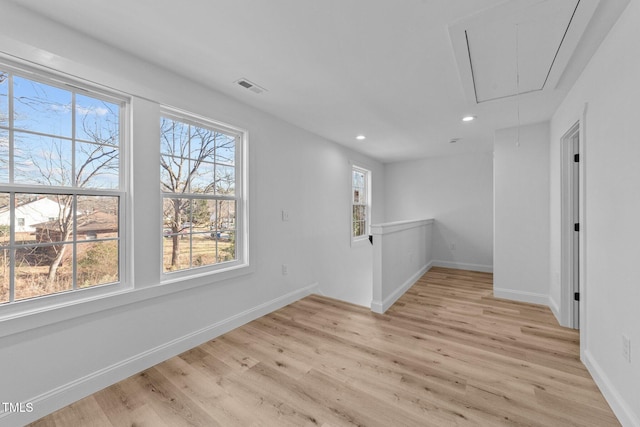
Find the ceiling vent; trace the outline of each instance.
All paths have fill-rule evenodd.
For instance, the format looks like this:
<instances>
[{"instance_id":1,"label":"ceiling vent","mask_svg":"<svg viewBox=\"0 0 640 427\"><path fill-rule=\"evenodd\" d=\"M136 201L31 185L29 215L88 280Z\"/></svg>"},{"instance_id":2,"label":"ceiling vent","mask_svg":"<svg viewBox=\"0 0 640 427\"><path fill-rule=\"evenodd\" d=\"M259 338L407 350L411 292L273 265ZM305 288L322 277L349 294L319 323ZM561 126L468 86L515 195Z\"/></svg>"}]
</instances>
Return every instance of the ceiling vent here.
<instances>
[{"instance_id":1,"label":"ceiling vent","mask_svg":"<svg viewBox=\"0 0 640 427\"><path fill-rule=\"evenodd\" d=\"M244 78L242 78L234 82L241 86L255 93L260 94L266 91L264 88Z\"/></svg>"},{"instance_id":2,"label":"ceiling vent","mask_svg":"<svg viewBox=\"0 0 640 427\"><path fill-rule=\"evenodd\" d=\"M529 0L515 0L505 2L459 21L450 26L449 30L463 86L468 98L477 104L504 98L554 89L566 67L600 0L565 0L551 1Z\"/></svg>"}]
</instances>

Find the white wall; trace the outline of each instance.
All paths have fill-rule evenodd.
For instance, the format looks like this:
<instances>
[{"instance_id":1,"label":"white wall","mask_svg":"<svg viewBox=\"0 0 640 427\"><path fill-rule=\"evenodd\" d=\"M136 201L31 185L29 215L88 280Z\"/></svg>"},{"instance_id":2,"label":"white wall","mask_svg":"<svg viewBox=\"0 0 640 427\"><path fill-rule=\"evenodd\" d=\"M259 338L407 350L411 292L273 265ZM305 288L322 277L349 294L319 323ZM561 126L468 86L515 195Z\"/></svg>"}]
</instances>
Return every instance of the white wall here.
<instances>
[{"instance_id":1,"label":"white wall","mask_svg":"<svg viewBox=\"0 0 640 427\"><path fill-rule=\"evenodd\" d=\"M494 149L494 296L540 304L548 305L549 278L549 122L496 131Z\"/></svg>"},{"instance_id":2,"label":"white wall","mask_svg":"<svg viewBox=\"0 0 640 427\"><path fill-rule=\"evenodd\" d=\"M351 163L344 161L344 155L338 152L322 153L315 154L315 163L304 165L307 174L323 177L315 181L313 198L305 209L319 210L321 217L318 222L309 226L315 228L318 234L326 237L326 244L316 248L315 257L316 263L313 267L322 277L319 293L363 306L370 307L372 295L373 269L373 249L367 238L351 243L351 223L345 224L345 218L351 219L352 162L371 171L372 189L372 214L371 222L381 222L384 216L383 194L384 188L384 171L381 165L354 154L350 156ZM299 247L293 247L292 251L299 251ZM336 204L336 197L343 203ZM337 223L340 229L335 229Z\"/></svg>"},{"instance_id":3,"label":"white wall","mask_svg":"<svg viewBox=\"0 0 640 427\"><path fill-rule=\"evenodd\" d=\"M3 16L12 16L0 26L0 51L132 94L134 152L133 185L133 216L130 224L134 239L134 291L96 301L8 319L0 317L0 366L4 367L0 384L0 402L34 402L34 413L0 416L0 424L21 425L101 388L314 291L366 305L371 302L372 252L371 245L350 246L350 160L371 168L373 179L373 221L382 221L383 167L379 163L194 83L29 14L11 4L3 4ZM240 127L249 131L250 226L251 272L240 277L211 284L206 276L179 284L157 286L160 280L159 246L161 242L160 194L157 190L159 149L158 103L163 103ZM289 210L290 221L281 222L281 209ZM289 275L281 275L281 264L288 264Z\"/></svg>"},{"instance_id":4,"label":"white wall","mask_svg":"<svg viewBox=\"0 0 640 427\"><path fill-rule=\"evenodd\" d=\"M492 271L493 263L493 169L492 153L476 153L478 154L431 158L385 165L385 212L387 222L426 218L434 218L433 231L433 255L434 265L482 271Z\"/></svg>"},{"instance_id":5,"label":"white wall","mask_svg":"<svg viewBox=\"0 0 640 427\"><path fill-rule=\"evenodd\" d=\"M583 268L581 276L581 356L623 425L640 426L640 296L638 260L640 256L638 243L640 234L640 147L638 135L638 121L640 93L640 56L638 48L640 37L640 1L634 0L628 6L553 117L551 123L551 273L552 295L560 295L560 139L574 123L581 119L581 160L584 209L581 213L581 237L584 244L581 251ZM622 334L631 338L632 363L626 362L622 356ZM588 107L583 118L586 102Z\"/></svg>"}]
</instances>

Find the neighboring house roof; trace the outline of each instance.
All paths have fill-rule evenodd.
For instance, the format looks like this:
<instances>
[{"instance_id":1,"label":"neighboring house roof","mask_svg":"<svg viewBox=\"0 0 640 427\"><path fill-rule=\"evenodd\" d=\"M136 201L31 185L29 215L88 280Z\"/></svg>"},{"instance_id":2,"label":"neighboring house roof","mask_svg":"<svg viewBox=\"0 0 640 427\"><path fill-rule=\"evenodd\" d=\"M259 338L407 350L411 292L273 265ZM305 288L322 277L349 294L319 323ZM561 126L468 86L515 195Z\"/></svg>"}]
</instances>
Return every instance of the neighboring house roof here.
<instances>
[{"instance_id":1,"label":"neighboring house roof","mask_svg":"<svg viewBox=\"0 0 640 427\"><path fill-rule=\"evenodd\" d=\"M103 212L96 211L89 214L78 216L78 223L76 229L78 233L90 233L88 232L100 233L113 232L118 231L118 217L115 215ZM37 233L45 230L54 231L59 230L59 222L54 220L41 223L34 225Z\"/></svg>"},{"instance_id":2,"label":"neighboring house roof","mask_svg":"<svg viewBox=\"0 0 640 427\"><path fill-rule=\"evenodd\" d=\"M77 232L110 232L117 231L119 227L117 215L97 211L87 215L79 216L78 219Z\"/></svg>"}]
</instances>

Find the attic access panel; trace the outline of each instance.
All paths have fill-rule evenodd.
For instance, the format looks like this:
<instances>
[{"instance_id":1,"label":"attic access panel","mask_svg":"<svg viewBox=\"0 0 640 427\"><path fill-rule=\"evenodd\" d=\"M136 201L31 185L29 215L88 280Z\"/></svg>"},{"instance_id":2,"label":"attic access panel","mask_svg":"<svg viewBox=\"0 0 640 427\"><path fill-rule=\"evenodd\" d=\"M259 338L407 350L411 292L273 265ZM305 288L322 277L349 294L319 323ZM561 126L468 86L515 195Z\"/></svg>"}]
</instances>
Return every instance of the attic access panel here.
<instances>
[{"instance_id":1,"label":"attic access panel","mask_svg":"<svg viewBox=\"0 0 640 427\"><path fill-rule=\"evenodd\" d=\"M449 28L462 82L468 97L476 103L480 103L543 90L555 87L597 5L599 0L514 0L486 10L463 20Z\"/></svg>"}]
</instances>

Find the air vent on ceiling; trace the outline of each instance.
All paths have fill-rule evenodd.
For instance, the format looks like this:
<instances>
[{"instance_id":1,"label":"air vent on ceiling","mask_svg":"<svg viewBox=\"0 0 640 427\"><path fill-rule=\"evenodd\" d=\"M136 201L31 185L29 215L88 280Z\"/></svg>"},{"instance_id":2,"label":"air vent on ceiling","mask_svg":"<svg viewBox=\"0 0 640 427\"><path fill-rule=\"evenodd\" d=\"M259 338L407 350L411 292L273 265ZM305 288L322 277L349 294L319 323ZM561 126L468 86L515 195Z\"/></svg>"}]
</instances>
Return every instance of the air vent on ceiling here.
<instances>
[{"instance_id":1,"label":"air vent on ceiling","mask_svg":"<svg viewBox=\"0 0 640 427\"><path fill-rule=\"evenodd\" d=\"M255 93L259 94L264 92L267 90L262 87L244 78L242 78L234 82L241 86Z\"/></svg>"}]
</instances>

